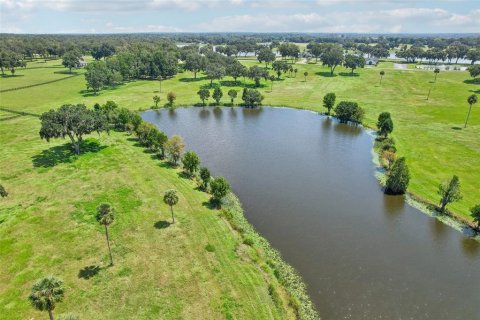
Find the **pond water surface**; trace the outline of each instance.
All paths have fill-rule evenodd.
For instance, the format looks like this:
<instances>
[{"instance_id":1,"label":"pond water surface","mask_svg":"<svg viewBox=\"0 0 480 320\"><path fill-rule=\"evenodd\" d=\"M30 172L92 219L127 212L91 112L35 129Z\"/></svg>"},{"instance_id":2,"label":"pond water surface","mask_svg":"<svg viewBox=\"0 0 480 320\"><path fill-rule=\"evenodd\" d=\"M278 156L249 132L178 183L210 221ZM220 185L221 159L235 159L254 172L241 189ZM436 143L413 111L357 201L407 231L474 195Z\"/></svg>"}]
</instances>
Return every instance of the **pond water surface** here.
<instances>
[{"instance_id":1,"label":"pond water surface","mask_svg":"<svg viewBox=\"0 0 480 320\"><path fill-rule=\"evenodd\" d=\"M374 139L363 129L338 123L334 120L307 111L279 108L244 109L238 108L192 108L144 112L143 118L156 124L169 135L180 134L190 149L198 153L204 165L209 167L214 175L223 175L231 182L233 190L242 201L247 219L300 273L308 286L309 293L323 319L480 319L480 244L404 203L404 198L383 195L375 176L371 150Z\"/></svg>"}]
</instances>

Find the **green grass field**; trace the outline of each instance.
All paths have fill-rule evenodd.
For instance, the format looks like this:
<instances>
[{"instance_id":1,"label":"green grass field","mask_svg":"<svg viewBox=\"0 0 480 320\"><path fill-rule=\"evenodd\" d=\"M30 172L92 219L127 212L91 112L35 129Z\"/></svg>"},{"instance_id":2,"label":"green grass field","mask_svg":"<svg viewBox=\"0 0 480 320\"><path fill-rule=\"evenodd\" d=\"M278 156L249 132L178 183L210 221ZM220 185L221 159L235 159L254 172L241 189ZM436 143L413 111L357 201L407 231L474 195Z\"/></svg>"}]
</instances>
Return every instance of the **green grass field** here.
<instances>
[{"instance_id":1,"label":"green grass field","mask_svg":"<svg viewBox=\"0 0 480 320\"><path fill-rule=\"evenodd\" d=\"M160 94L158 81L137 81L102 91L97 97L87 92L83 75L52 83L0 94L0 181L11 195L0 201L0 310L3 319L45 318L29 305L27 298L33 280L47 274L54 274L66 280L66 300L58 306L56 313L73 312L85 319L99 318L131 319L133 314L139 319L195 319L199 318L278 319L293 316L285 300L282 305L274 304L268 292L268 283L276 284L276 279L259 261L253 263L254 250L241 244L239 237L216 212L203 205L208 199L207 195L194 189L194 182L179 177L179 171L166 167L146 153L123 133L92 135L89 151L75 160L65 146L66 141L58 140L49 143L39 140L39 119L19 112L38 114L66 103L84 103L90 106L110 100L133 110L152 108L154 95L160 95L164 105L167 92L172 91L178 95L177 105L192 105L200 102L196 93L201 86L208 86L209 82L201 73L195 81L191 73L185 72L163 82ZM460 177L464 199L450 207L461 218L468 219L468 209L480 200L478 187L480 160L480 112L475 105L467 129L461 129L468 109L466 98L473 93L480 94L479 84L470 84L467 72L441 72L435 84L433 72L414 70L396 70L387 62L375 68L359 70L353 77L342 67L337 68L335 77L330 77L326 68L312 64L297 63L298 75L275 81L271 92L270 83L263 83L264 105L286 106L323 112L322 99L327 92L335 92L338 100L356 100L366 111L366 124L373 127L379 112L390 111L395 124L394 134L400 154L407 157L412 176L410 191L431 202L438 202L436 191L439 183L456 173ZM59 61L29 64L27 70L19 69L16 77L0 78L0 89L39 83L66 76ZM112 203L119 213L117 221L110 227L116 266L107 268L107 254L103 230L93 219L94 208L103 200ZM180 191L180 202L175 209L178 223L168 226L169 211L162 201L163 191L174 187ZM225 94L222 102L227 102L226 91L231 88L241 90L243 85L227 77L221 81ZM386 74L380 86L379 70L385 70ZM214 245L215 252L205 251L206 244ZM428 89L432 88L430 99L426 100ZM304 70L310 74L304 82ZM245 61L248 66L257 62Z\"/></svg>"},{"instance_id":2,"label":"green grass field","mask_svg":"<svg viewBox=\"0 0 480 320\"><path fill-rule=\"evenodd\" d=\"M467 129L462 129L468 109L466 98L473 93L480 94L480 85L472 83L467 72L441 72L435 84L433 72L418 70L395 70L392 63L386 62L374 68L359 69L355 76L350 76L348 70L338 66L335 77L329 77L327 69L318 65L297 63L298 72L296 77L282 76L282 80L274 82L273 91L270 90L270 82L262 84L261 90L265 96L264 105L286 106L323 112L322 101L323 95L328 92L335 92L338 100L356 100L366 111L366 125L374 127L378 114L383 111L391 111L395 126L393 136L396 140L400 155L406 155L413 177L409 190L424 199L435 203L439 200L436 193L438 184L454 174L458 175L461 180L464 199L449 208L463 219L469 219L469 208L479 202L478 174L475 169L480 165L480 144L478 137L480 130L480 115L477 104L474 108ZM195 81L191 73L185 72L170 80L162 81L162 92L159 93L159 81L137 81L102 91L97 97L85 91L85 80L81 76L57 82L51 85L32 87L28 91L6 92L1 95L0 107L39 113L66 103L85 103L90 106L97 102L113 100L121 105L134 110L151 108L153 95L160 95L162 106L166 101L166 93L173 90L178 96L177 105L190 105L201 102L196 93L201 86L208 86L208 80L200 74ZM241 83L236 84L228 77L221 81L224 91L232 88L242 90ZM12 78L1 78L0 83L3 89ZM385 70L386 74L380 86L379 70ZM56 69L44 69L46 77L50 76ZM306 83L303 76L304 70L309 73ZM257 63L252 61L242 61L248 66ZM19 70L17 74L28 73L30 70ZM430 98L426 100L429 88L432 88ZM65 70L57 61L58 71ZM228 100L225 91L224 102ZM253 84L247 79L248 84Z\"/></svg>"},{"instance_id":3,"label":"green grass field","mask_svg":"<svg viewBox=\"0 0 480 320\"><path fill-rule=\"evenodd\" d=\"M75 159L64 139L47 143L39 139L40 122L36 116L17 114L21 111L37 114L65 103L97 101L97 97L83 97L84 77L80 76L45 85L0 94L0 106L8 111L0 110L0 182L10 194L0 202L0 312L2 319L36 319L48 317L30 306L27 298L34 280L51 273L65 280L66 298L55 310L55 314L74 313L85 319L198 319L199 315L207 319L281 319L294 317L293 309L288 306L289 298L257 249L243 244L240 235L214 210L205 205L209 198L207 194L196 190L194 182L181 177L179 170L171 168L137 146L135 140L124 133L93 135L88 141L85 153ZM117 218L110 228L115 265L108 268L108 255L103 228L93 219L96 206L102 202L110 202L117 209ZM130 108L145 107L146 95L152 96L153 82L129 83L108 93L115 101L121 92L129 92L132 87ZM19 77L0 79L1 88L17 85L17 78L29 79L30 75L43 82L65 68L49 65L42 69L18 70ZM170 210L163 202L163 192L171 187L179 190L180 202L175 208L176 224L170 224ZM273 286L278 294L273 300L268 285ZM148 90L134 100L135 90ZM206 251L206 245L214 246L214 252ZM46 76L39 78L40 70ZM128 97L121 98L125 105Z\"/></svg>"}]
</instances>

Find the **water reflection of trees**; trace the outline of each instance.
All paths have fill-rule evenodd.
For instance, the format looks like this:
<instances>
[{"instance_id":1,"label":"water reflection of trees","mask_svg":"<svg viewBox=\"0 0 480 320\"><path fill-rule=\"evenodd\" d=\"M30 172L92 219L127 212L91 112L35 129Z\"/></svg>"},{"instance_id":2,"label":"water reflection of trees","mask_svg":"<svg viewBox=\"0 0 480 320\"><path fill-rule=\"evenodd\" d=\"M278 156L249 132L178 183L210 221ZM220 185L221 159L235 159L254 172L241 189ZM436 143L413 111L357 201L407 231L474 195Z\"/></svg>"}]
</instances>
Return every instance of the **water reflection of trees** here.
<instances>
[{"instance_id":1,"label":"water reflection of trees","mask_svg":"<svg viewBox=\"0 0 480 320\"><path fill-rule=\"evenodd\" d=\"M262 107L259 107L255 108L242 108L242 113L244 118L256 118L263 112L263 108Z\"/></svg>"},{"instance_id":2,"label":"water reflection of trees","mask_svg":"<svg viewBox=\"0 0 480 320\"><path fill-rule=\"evenodd\" d=\"M175 108L169 108L168 111L168 115L170 119L174 120L176 119L178 115L176 111L175 112Z\"/></svg>"},{"instance_id":3,"label":"water reflection of trees","mask_svg":"<svg viewBox=\"0 0 480 320\"><path fill-rule=\"evenodd\" d=\"M394 219L398 217L404 210L405 204L405 200L404 196L392 195L383 194L383 199L384 213L385 211L387 217L391 219Z\"/></svg>"},{"instance_id":4,"label":"water reflection of trees","mask_svg":"<svg viewBox=\"0 0 480 320\"><path fill-rule=\"evenodd\" d=\"M472 257L477 257L480 250L480 242L470 237L464 237L461 242L462 249L465 254Z\"/></svg>"},{"instance_id":5,"label":"water reflection of trees","mask_svg":"<svg viewBox=\"0 0 480 320\"><path fill-rule=\"evenodd\" d=\"M201 119L205 119L209 117L210 113L210 110L206 108L202 108L199 112L199 116Z\"/></svg>"},{"instance_id":6,"label":"water reflection of trees","mask_svg":"<svg viewBox=\"0 0 480 320\"><path fill-rule=\"evenodd\" d=\"M223 110L223 109L217 106L213 109L213 113L214 117L218 120L222 118Z\"/></svg>"},{"instance_id":7,"label":"water reflection of trees","mask_svg":"<svg viewBox=\"0 0 480 320\"><path fill-rule=\"evenodd\" d=\"M334 131L338 133L339 134L350 136L357 136L363 133L363 127L359 126L355 124L347 123L348 124L342 123L337 122L339 121L335 121L334 127Z\"/></svg>"}]
</instances>

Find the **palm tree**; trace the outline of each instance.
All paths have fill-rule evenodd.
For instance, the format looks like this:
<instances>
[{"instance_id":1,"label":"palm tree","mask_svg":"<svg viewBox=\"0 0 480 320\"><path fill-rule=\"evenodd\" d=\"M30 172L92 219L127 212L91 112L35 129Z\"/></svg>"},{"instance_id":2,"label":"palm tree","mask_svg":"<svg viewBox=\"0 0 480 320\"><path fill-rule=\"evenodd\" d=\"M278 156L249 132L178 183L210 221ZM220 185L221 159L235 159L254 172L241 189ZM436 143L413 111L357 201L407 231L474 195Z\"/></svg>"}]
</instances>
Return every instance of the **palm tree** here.
<instances>
[{"instance_id":1,"label":"palm tree","mask_svg":"<svg viewBox=\"0 0 480 320\"><path fill-rule=\"evenodd\" d=\"M436 82L437 77L440 72L440 69L439 68L435 68L434 72L435 76L434 82Z\"/></svg>"},{"instance_id":2,"label":"palm tree","mask_svg":"<svg viewBox=\"0 0 480 320\"><path fill-rule=\"evenodd\" d=\"M173 206L177 204L179 200L177 193L177 191L173 189L169 189L171 190L167 190L164 194L164 198L163 199L164 203L170 206L171 210L172 219L172 223L175 223L173 210Z\"/></svg>"},{"instance_id":3,"label":"palm tree","mask_svg":"<svg viewBox=\"0 0 480 320\"><path fill-rule=\"evenodd\" d=\"M114 209L109 205L111 204L103 203L97 207L96 220L102 225L104 225L108 249L109 249L110 261L110 265L113 265L113 259L111 251L110 242L109 244L108 226L114 221L115 217L115 213Z\"/></svg>"},{"instance_id":4,"label":"palm tree","mask_svg":"<svg viewBox=\"0 0 480 320\"><path fill-rule=\"evenodd\" d=\"M28 298L33 306L40 311L48 311L50 320L54 319L53 315L53 311L55 308L57 302L61 302L64 296L63 281L53 276L49 276L41 279L36 282L32 287L31 292Z\"/></svg>"},{"instance_id":5,"label":"palm tree","mask_svg":"<svg viewBox=\"0 0 480 320\"><path fill-rule=\"evenodd\" d=\"M476 95L474 94L470 96L469 96L467 100L467 101L469 104L470 105L469 110L465 123L464 128L468 127L467 126L467 123L471 112L472 106L477 103L478 99Z\"/></svg>"},{"instance_id":6,"label":"palm tree","mask_svg":"<svg viewBox=\"0 0 480 320\"><path fill-rule=\"evenodd\" d=\"M383 71L380 71L380 77L381 75L380 84L381 84L384 74L385 76L385 71L381 70Z\"/></svg>"}]
</instances>

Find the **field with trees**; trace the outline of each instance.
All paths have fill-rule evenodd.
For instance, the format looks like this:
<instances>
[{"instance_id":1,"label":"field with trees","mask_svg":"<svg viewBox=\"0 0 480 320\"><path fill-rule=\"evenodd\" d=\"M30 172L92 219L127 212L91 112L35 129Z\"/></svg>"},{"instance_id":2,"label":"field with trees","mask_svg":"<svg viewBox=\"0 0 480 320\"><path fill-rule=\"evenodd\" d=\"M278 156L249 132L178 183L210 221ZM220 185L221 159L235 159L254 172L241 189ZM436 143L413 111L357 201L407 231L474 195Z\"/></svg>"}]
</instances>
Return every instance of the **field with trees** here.
<instances>
[{"instance_id":1,"label":"field with trees","mask_svg":"<svg viewBox=\"0 0 480 320\"><path fill-rule=\"evenodd\" d=\"M407 69L397 69L392 61L382 60L375 66L366 66L361 57L372 54L382 58L391 50L408 51L416 44L391 40L384 46L362 39L365 48L350 42L323 45L320 49L293 35L290 45L282 47L278 39L255 39L273 42L274 50L254 47L251 41L240 41L246 48L228 51L229 43L204 34L212 45L181 49L170 43L162 44L152 37L148 48L136 45L119 51L116 36L104 39L105 44L88 48L88 35L73 48L61 49L65 38L54 36L50 39L57 47L2 60L6 73L0 80L0 183L8 195L0 200L0 263L9 266L0 270L0 313L7 319L40 316L26 299L35 280L50 274L62 276L65 296L55 309L56 314L72 312L84 318L92 318L101 313L105 318L128 319L132 313L144 318L160 317L169 319L205 317L275 319L294 318L300 303L292 298L262 247L255 247L217 210L227 184L215 178L212 206L207 195L190 177L196 172L206 176L191 153L182 159L179 140L164 145L169 158L161 161L151 150L142 148L141 135L104 129L92 119L84 137L79 139L80 155L76 156L68 143L52 130L42 129L41 134L50 143L40 140L40 115L65 104L84 104L93 111L113 100L119 107L134 111L163 107L219 105L286 106L325 113L324 96L334 92L336 104L329 111L338 116L350 106L360 107L357 121L376 129L381 113L388 112L392 122L382 123L381 133L395 141L396 152L401 160L395 168L407 163L410 174L409 191L419 198L442 207L468 223L479 220L469 213L479 202L478 186L480 161L480 115L477 104L469 97L480 94L479 82L467 71L435 71L414 69L412 59ZM463 57L472 52L451 40L440 52L432 46L425 63L451 58L454 63L461 49ZM453 175L460 182L462 195L444 199ZM115 208L113 217L94 216L103 202ZM71 60L79 59L82 52L88 67L79 69ZM225 54L213 53L213 45L222 45ZM417 39L423 46L433 45L432 39ZM258 57L241 55L258 49ZM313 55L307 59L299 54L308 50ZM168 163L182 164L186 173ZM473 39L466 39L465 43L476 45ZM295 48L295 40L306 45ZM15 72L9 72L9 64L15 66ZM352 55L343 57L343 48Z\"/></svg>"}]
</instances>

